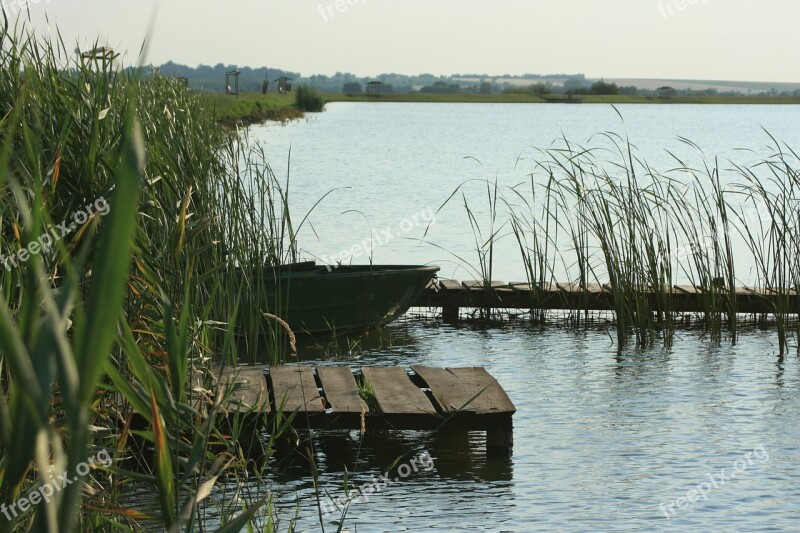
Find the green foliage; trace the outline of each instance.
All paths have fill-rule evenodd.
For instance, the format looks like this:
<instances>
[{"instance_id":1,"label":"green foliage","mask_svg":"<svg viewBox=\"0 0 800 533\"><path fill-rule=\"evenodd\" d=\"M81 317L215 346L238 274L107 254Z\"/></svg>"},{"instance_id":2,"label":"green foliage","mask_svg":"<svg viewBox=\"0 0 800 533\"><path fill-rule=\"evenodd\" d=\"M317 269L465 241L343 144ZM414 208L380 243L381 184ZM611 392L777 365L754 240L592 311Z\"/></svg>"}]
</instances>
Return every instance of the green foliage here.
<instances>
[{"instance_id":1,"label":"green foliage","mask_svg":"<svg viewBox=\"0 0 800 533\"><path fill-rule=\"evenodd\" d=\"M735 343L737 336L737 285L737 262L746 260L755 266L756 280L745 283L777 297L769 300L781 354L788 348L793 304L790 295L800 287L800 219L796 199L800 194L800 157L791 148L775 140L767 153L747 166L734 165L728 186L723 186L722 171L716 161L691 164L676 158L673 170L663 175L650 166L625 138L606 132L597 146L583 147L564 140L535 154L535 168L528 182L503 189L495 181L479 180L481 209L467 192L470 182L461 184L439 209L456 198L461 199L473 233L477 261L455 256L487 286L492 279L493 249L498 240L509 234L515 238L531 289L531 316L541 323L548 311L536 308L538 287L568 281L581 288L582 301L568 317L575 326L588 320L593 298L606 298L613 310L618 346L671 345L678 318L674 287L680 277L698 290L698 320L713 341L719 344L725 331ZM590 285L594 287L603 296L589 295ZM684 139L684 143L702 153L698 147ZM491 310L484 310L482 317L491 318ZM800 336L800 322L795 321L797 332ZM497 215L501 207L506 217Z\"/></svg>"},{"instance_id":2,"label":"green foliage","mask_svg":"<svg viewBox=\"0 0 800 533\"><path fill-rule=\"evenodd\" d=\"M256 339L278 339L273 327L262 320L236 321L271 309L255 269L296 257L296 230L288 214L286 184L277 181L260 153L236 138L224 134L202 102L176 80L158 75L143 79L136 71L118 69L107 49L76 57L60 43L42 42L22 28L15 36L0 28L0 248L6 254L34 248L0 268L0 501L8 506L46 481L46 471L74 475L79 465L100 450L110 450L116 464L91 471L80 483L69 484L54 498L0 526L3 530L69 531L111 527L137 529L143 520L186 531L197 530L198 509L213 489L218 475L237 476L247 465L234 443L222 440L212 449L213 436L221 433L216 387L209 379L190 390L189 379L206 373L211 355L237 360L234 333L243 333L245 351L259 353ZM157 491L163 514L155 519L132 509L120 490L141 484ZM221 523L243 524L254 515L223 504ZM150 425L151 431L131 431L127 418L133 408ZM108 213L73 217L107 198ZM44 236L57 230L61 238L51 246L36 246ZM75 220L74 230L62 234L57 225ZM155 464L141 450L154 450ZM261 351L280 348L275 340Z\"/></svg>"},{"instance_id":3,"label":"green foliage","mask_svg":"<svg viewBox=\"0 0 800 533\"><path fill-rule=\"evenodd\" d=\"M323 111L325 102L320 92L311 87L302 85L296 89L295 106L299 109L306 112L319 112Z\"/></svg>"},{"instance_id":4,"label":"green foliage","mask_svg":"<svg viewBox=\"0 0 800 533\"><path fill-rule=\"evenodd\" d=\"M506 94L530 94L539 96L552 94L554 92L551 84L541 82L525 87L512 87L508 88L503 91Z\"/></svg>"},{"instance_id":5,"label":"green foliage","mask_svg":"<svg viewBox=\"0 0 800 533\"><path fill-rule=\"evenodd\" d=\"M460 85L456 83L450 83L443 81L437 81L431 85L422 87L419 92L422 94L456 94L462 92L462 89Z\"/></svg>"},{"instance_id":6,"label":"green foliage","mask_svg":"<svg viewBox=\"0 0 800 533\"><path fill-rule=\"evenodd\" d=\"M364 379L358 384L359 395L367 406L370 412L380 412L378 404L371 381Z\"/></svg>"},{"instance_id":7,"label":"green foliage","mask_svg":"<svg viewBox=\"0 0 800 533\"><path fill-rule=\"evenodd\" d=\"M342 93L347 94L361 94L364 92L363 87L360 82L348 82L343 85L342 89Z\"/></svg>"},{"instance_id":8,"label":"green foliage","mask_svg":"<svg viewBox=\"0 0 800 533\"><path fill-rule=\"evenodd\" d=\"M600 80L592 84L591 89L591 93L597 95L615 95L619 94L619 89L616 83L608 83L603 80Z\"/></svg>"},{"instance_id":9,"label":"green foliage","mask_svg":"<svg viewBox=\"0 0 800 533\"><path fill-rule=\"evenodd\" d=\"M212 114L217 122L227 126L245 125L259 123L269 120L286 120L299 117L303 114L295 108L293 100L281 95L271 93L266 95L259 93L243 93L237 96L217 93L198 93L197 97L208 112Z\"/></svg>"}]
</instances>

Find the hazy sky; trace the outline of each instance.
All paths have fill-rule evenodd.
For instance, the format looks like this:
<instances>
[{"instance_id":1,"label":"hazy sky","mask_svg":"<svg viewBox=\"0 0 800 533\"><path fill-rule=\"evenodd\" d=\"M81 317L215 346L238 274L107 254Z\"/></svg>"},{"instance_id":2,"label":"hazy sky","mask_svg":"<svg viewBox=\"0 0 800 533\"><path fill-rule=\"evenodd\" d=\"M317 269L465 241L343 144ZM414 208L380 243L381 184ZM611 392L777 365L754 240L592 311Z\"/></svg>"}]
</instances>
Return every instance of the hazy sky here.
<instances>
[{"instance_id":1,"label":"hazy sky","mask_svg":"<svg viewBox=\"0 0 800 533\"><path fill-rule=\"evenodd\" d=\"M61 0L0 0L8 11L27 1L35 27L44 31L57 25L69 43L99 41L118 50L129 50L126 63L136 62L140 45L148 34L150 45L147 62L158 63L171 60L192 65L221 63L243 66L272 66L308 74L347 71L366 76L384 72L449 74L454 73L584 73L590 77L630 77L800 82L800 0L338 0Z\"/></svg>"}]
</instances>

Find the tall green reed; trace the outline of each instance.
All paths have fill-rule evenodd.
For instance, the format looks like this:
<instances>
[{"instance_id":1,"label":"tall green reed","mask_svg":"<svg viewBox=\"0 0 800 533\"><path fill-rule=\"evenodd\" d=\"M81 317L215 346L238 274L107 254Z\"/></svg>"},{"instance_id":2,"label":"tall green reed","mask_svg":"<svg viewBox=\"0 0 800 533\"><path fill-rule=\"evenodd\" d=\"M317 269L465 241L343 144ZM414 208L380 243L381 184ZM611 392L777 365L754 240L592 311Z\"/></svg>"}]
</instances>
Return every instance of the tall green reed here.
<instances>
[{"instance_id":1,"label":"tall green reed","mask_svg":"<svg viewBox=\"0 0 800 533\"><path fill-rule=\"evenodd\" d=\"M220 476L247 469L247 462L233 442L222 438L217 419L224 396L212 393L202 393L189 385L191 375L206 373L213 359L237 360L236 317L261 312L259 301L246 308L245 285L226 285L225 278L247 253L252 266L291 257L292 245L286 241L285 253L275 254L273 229L245 216L245 203L220 202L221 198L250 198L253 191L243 188L237 168L223 154L239 141L223 134L197 100L175 81L157 75L143 80L135 70L118 68L106 50L100 58L73 54L61 40L41 41L23 27L10 32L7 19L0 32L0 248L5 255L33 246L51 231L99 198L108 199L108 216L90 215L50 247L42 247L0 270L0 447L0 501L11 507L21 496L49 481L49 472L72 474L89 455L106 448L116 459L113 467L94 470L85 479L67 486L54 497L10 521L0 518L0 530L68 531L102 527L128 529L142 520L155 520L169 530L202 528L201 510ZM124 489L139 484L153 486L159 495L161 513L155 518L129 507ZM223 530L238 530L251 520L263 501L257 500L252 507L222 517ZM147 430L134 429L132 412L144 419ZM238 241L231 240L230 220L239 220ZM154 451L154 468L146 458L147 449ZM247 273L243 279L250 284L255 276ZM285 193L273 201L288 202Z\"/></svg>"},{"instance_id":2,"label":"tall green reed","mask_svg":"<svg viewBox=\"0 0 800 533\"><path fill-rule=\"evenodd\" d=\"M669 153L677 165L663 173L651 167L629 140L611 132L595 137L589 149L562 138L555 146L537 151L528 183L505 188L487 182L487 197L491 206L498 196L505 207L507 220L488 210L489 227L511 227L532 292L531 311L538 320L544 319L540 287L550 287L553 281L565 281L582 290L583 316L587 317L591 298L604 298L610 303L620 348L632 340L637 346L671 345L679 318L676 301L694 299L703 329L718 344L726 331L735 344L741 317L737 286L755 281L776 322L782 352L786 349L790 319L797 313L794 289L798 284L797 191L797 155L788 147L774 141L773 151L749 166L733 164L724 169L716 158L710 162L697 145L686 139L679 139L699 156L699 165ZM469 206L473 200L461 191L476 243L481 243L477 212ZM487 277L483 254L479 253L476 271ZM689 297L674 287L690 282ZM590 285L605 287L603 295L587 290ZM740 278L751 264L757 268ZM744 184L735 184L735 178L744 178ZM571 315L577 325L579 313Z\"/></svg>"}]
</instances>

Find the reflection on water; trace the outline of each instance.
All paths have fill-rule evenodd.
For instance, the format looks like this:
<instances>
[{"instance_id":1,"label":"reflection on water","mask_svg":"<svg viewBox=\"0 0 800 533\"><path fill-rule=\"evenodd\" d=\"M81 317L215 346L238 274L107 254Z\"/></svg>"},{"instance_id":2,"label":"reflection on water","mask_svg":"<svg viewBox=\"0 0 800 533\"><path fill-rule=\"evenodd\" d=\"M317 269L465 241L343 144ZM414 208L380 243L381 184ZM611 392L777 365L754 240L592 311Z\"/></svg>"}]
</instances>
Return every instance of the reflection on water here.
<instances>
[{"instance_id":1,"label":"reflection on water","mask_svg":"<svg viewBox=\"0 0 800 533\"><path fill-rule=\"evenodd\" d=\"M392 466L428 453L434 465L433 470L416 472L349 506L344 528L350 531L641 531L796 530L800 525L795 509L799 495L800 449L797 412L800 405L800 367L797 357L778 358L772 332L744 330L737 345L713 346L698 333L684 330L674 348L618 351L603 328L574 329L555 327L536 329L518 322L499 328L445 326L432 321L404 320L362 340L357 349L318 351L319 341L300 349L303 364L484 366L500 381L516 406L513 457L505 459L487 458L483 433L375 432L360 440L358 432L317 433L310 441L322 496L342 497L345 477L353 487L367 486ZM321 530L307 447L277 454L269 467L267 480L253 480L251 491L270 490L276 496L283 527L296 517L297 531ZM760 445L769 455L768 462L757 461L744 472L666 518L659 507L683 496ZM336 531L337 516L325 516L325 531Z\"/></svg>"}]
</instances>

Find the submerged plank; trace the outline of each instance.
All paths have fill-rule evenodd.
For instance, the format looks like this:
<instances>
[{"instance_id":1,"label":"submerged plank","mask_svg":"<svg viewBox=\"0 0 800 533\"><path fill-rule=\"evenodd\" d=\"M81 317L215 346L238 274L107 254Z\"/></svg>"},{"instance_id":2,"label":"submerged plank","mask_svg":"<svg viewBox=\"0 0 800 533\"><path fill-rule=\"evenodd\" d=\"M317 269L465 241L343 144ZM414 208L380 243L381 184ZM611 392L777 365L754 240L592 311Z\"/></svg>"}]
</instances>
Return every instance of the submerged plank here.
<instances>
[{"instance_id":1,"label":"submerged plank","mask_svg":"<svg viewBox=\"0 0 800 533\"><path fill-rule=\"evenodd\" d=\"M348 367L327 367L317 367L317 374L320 380L324 395L330 407L334 413L361 413L363 408L365 413L370 411L361 398L359 392L357 384L350 368Z\"/></svg>"},{"instance_id":2,"label":"submerged plank","mask_svg":"<svg viewBox=\"0 0 800 533\"><path fill-rule=\"evenodd\" d=\"M310 412L324 412L324 400L320 395L311 368L306 366L281 366L279 367L271 367L269 371L276 410L287 412L301 411Z\"/></svg>"},{"instance_id":3,"label":"submerged plank","mask_svg":"<svg viewBox=\"0 0 800 533\"><path fill-rule=\"evenodd\" d=\"M512 414L517 410L506 393L494 377L481 367L473 368L437 368L419 365L410 367L428 384L434 398L439 404L443 411L449 412L458 411L481 415L492 414Z\"/></svg>"},{"instance_id":4,"label":"submerged plank","mask_svg":"<svg viewBox=\"0 0 800 533\"><path fill-rule=\"evenodd\" d=\"M435 414L436 410L422 390L413 383L404 369L400 367L364 367L362 370L364 378L371 384L377 403L383 414Z\"/></svg>"}]
</instances>

